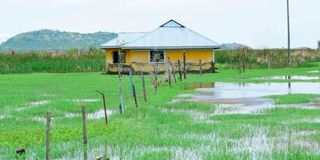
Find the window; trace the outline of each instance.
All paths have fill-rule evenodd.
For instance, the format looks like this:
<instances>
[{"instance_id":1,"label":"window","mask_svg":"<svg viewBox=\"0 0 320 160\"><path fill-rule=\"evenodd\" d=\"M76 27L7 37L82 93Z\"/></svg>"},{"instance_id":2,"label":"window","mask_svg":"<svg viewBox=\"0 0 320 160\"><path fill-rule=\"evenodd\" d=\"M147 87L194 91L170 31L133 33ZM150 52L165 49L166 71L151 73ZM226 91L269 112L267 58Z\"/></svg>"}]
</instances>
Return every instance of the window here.
<instances>
[{"instance_id":1,"label":"window","mask_svg":"<svg viewBox=\"0 0 320 160\"><path fill-rule=\"evenodd\" d=\"M114 51L113 54L113 63L125 63L125 58L126 52L125 51L121 51L120 54L118 51Z\"/></svg>"},{"instance_id":2,"label":"window","mask_svg":"<svg viewBox=\"0 0 320 160\"><path fill-rule=\"evenodd\" d=\"M150 63L164 63L165 61L165 52L163 51L151 51L149 52L150 56Z\"/></svg>"}]
</instances>

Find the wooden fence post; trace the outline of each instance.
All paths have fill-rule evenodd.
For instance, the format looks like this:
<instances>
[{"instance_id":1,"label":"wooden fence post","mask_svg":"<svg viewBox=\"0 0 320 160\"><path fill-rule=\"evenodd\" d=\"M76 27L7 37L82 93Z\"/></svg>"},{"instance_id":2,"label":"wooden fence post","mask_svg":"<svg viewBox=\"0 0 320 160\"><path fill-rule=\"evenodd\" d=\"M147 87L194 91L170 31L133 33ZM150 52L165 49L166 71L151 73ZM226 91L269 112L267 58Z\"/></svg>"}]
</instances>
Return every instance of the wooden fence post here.
<instances>
[{"instance_id":1,"label":"wooden fence post","mask_svg":"<svg viewBox=\"0 0 320 160\"><path fill-rule=\"evenodd\" d=\"M157 95L158 85L157 72L155 65L153 65L154 72L155 80L155 92Z\"/></svg>"},{"instance_id":2,"label":"wooden fence post","mask_svg":"<svg viewBox=\"0 0 320 160\"><path fill-rule=\"evenodd\" d=\"M82 106L82 113L83 127L83 144L87 144L87 123L86 110L86 106Z\"/></svg>"},{"instance_id":3,"label":"wooden fence post","mask_svg":"<svg viewBox=\"0 0 320 160\"><path fill-rule=\"evenodd\" d=\"M47 112L46 121L46 160L50 160L50 130L51 116L52 116L51 112Z\"/></svg>"},{"instance_id":4,"label":"wooden fence post","mask_svg":"<svg viewBox=\"0 0 320 160\"><path fill-rule=\"evenodd\" d=\"M213 61L211 61L211 72L214 73L215 73L215 62Z\"/></svg>"},{"instance_id":5,"label":"wooden fence post","mask_svg":"<svg viewBox=\"0 0 320 160\"><path fill-rule=\"evenodd\" d=\"M102 95L103 99L104 111L105 116L106 126L108 123L108 119L106 105L106 97L104 93L100 91L96 90L96 92L100 93Z\"/></svg>"},{"instance_id":6,"label":"wooden fence post","mask_svg":"<svg viewBox=\"0 0 320 160\"><path fill-rule=\"evenodd\" d=\"M83 160L87 160L88 158L87 145L84 145L84 149Z\"/></svg>"},{"instance_id":7,"label":"wooden fence post","mask_svg":"<svg viewBox=\"0 0 320 160\"><path fill-rule=\"evenodd\" d=\"M142 86L144 97L144 99L147 103L147 96L146 89L144 75L142 71L141 73L142 82Z\"/></svg>"},{"instance_id":8,"label":"wooden fence post","mask_svg":"<svg viewBox=\"0 0 320 160\"><path fill-rule=\"evenodd\" d=\"M130 78L130 82L132 90L132 95L134 98L135 103L136 107L137 108L138 108L138 104L136 94L135 86L133 80L132 71L130 68L129 72Z\"/></svg>"},{"instance_id":9,"label":"wooden fence post","mask_svg":"<svg viewBox=\"0 0 320 160\"><path fill-rule=\"evenodd\" d=\"M179 59L178 61L178 65L179 77L180 81L182 81L182 77L181 68L181 64Z\"/></svg>"},{"instance_id":10,"label":"wooden fence post","mask_svg":"<svg viewBox=\"0 0 320 160\"><path fill-rule=\"evenodd\" d=\"M174 66L173 66L171 61L169 56L168 58L167 56L169 64L172 70L172 73L175 83L177 83L176 78Z\"/></svg>"},{"instance_id":11,"label":"wooden fence post","mask_svg":"<svg viewBox=\"0 0 320 160\"><path fill-rule=\"evenodd\" d=\"M167 65L166 69L168 74L168 82L171 87L171 73L170 68L167 63L166 67Z\"/></svg>"},{"instance_id":12,"label":"wooden fence post","mask_svg":"<svg viewBox=\"0 0 320 160\"><path fill-rule=\"evenodd\" d=\"M184 49L183 56L183 67L184 79L186 79L186 52Z\"/></svg>"},{"instance_id":13,"label":"wooden fence post","mask_svg":"<svg viewBox=\"0 0 320 160\"><path fill-rule=\"evenodd\" d=\"M123 114L124 112L124 101L122 91L122 80L121 67L119 63L118 66L118 70L119 84L119 89L120 103L120 113Z\"/></svg>"},{"instance_id":14,"label":"wooden fence post","mask_svg":"<svg viewBox=\"0 0 320 160\"><path fill-rule=\"evenodd\" d=\"M245 51L247 50L243 49L242 52L242 71L244 74L245 70L245 61L246 55L245 57L246 52Z\"/></svg>"},{"instance_id":15,"label":"wooden fence post","mask_svg":"<svg viewBox=\"0 0 320 160\"><path fill-rule=\"evenodd\" d=\"M200 58L199 63L199 69L200 75L201 77L203 72L202 71L202 62Z\"/></svg>"}]
</instances>

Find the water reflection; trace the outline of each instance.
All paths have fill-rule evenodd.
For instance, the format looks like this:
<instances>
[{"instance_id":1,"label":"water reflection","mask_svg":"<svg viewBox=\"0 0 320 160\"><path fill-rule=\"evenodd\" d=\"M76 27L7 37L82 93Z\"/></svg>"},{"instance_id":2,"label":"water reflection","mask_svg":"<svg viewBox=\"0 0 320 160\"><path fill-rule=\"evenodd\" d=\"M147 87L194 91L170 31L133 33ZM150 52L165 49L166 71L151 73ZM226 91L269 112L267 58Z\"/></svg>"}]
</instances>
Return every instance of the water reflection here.
<instances>
[{"instance_id":1,"label":"water reflection","mask_svg":"<svg viewBox=\"0 0 320 160\"><path fill-rule=\"evenodd\" d=\"M208 87L195 89L203 93L211 93L205 96L211 95L210 96L215 99L229 99L248 98L261 97L275 95L283 95L291 93L296 94L320 94L320 83L300 82L277 83L268 82L266 83L231 83L217 82L212 84L213 87Z\"/></svg>"},{"instance_id":2,"label":"water reflection","mask_svg":"<svg viewBox=\"0 0 320 160\"><path fill-rule=\"evenodd\" d=\"M295 76L273 76L269 77L255 78L254 79L272 80L320 80L320 77L318 76L302 76L299 75Z\"/></svg>"},{"instance_id":3,"label":"water reflection","mask_svg":"<svg viewBox=\"0 0 320 160\"><path fill-rule=\"evenodd\" d=\"M183 89L186 90L193 90L199 88L214 88L215 86L215 82L211 82L213 83L194 83L190 85L185 86Z\"/></svg>"}]
</instances>

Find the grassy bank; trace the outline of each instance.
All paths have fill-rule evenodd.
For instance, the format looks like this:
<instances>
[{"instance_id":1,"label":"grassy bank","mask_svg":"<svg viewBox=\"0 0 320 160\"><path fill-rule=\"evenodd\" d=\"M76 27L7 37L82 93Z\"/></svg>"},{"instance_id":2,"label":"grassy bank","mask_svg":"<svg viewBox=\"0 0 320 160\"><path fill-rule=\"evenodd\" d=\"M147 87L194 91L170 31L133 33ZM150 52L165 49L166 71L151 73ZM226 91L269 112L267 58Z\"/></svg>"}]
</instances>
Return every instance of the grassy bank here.
<instances>
[{"instance_id":1,"label":"grassy bank","mask_svg":"<svg viewBox=\"0 0 320 160\"><path fill-rule=\"evenodd\" d=\"M134 108L134 101L131 95L128 76L124 76L123 83L126 110L124 115L120 115L118 111L119 102L118 87L118 75L106 75L98 73L75 73L61 74L57 73L15 74L1 75L0 80L0 159L12 159L16 156L15 149L20 146L26 148L26 159L43 159L45 155L45 126L44 117L47 111L53 112L52 141L52 156L55 160L59 158L70 159L82 159L84 152L82 145L82 136L81 105L87 105L89 114L102 110L102 101L100 95L95 92L96 89L103 90L107 97L107 108L115 113L110 116L110 123L106 128L103 118L88 119L88 146L87 151L90 159L100 156L134 159L281 159L320 159L318 148L320 141L320 124L310 121L320 116L320 109L313 110L294 108L275 108L264 111L261 115L242 114L220 115L211 115L216 108L215 104L187 103L169 103L180 94L195 93L195 90L185 90L186 87L194 83L221 82L265 82L265 80L253 78L276 75L315 75L319 73L306 72L317 68L297 68L295 69L250 70L242 74L232 70L221 70L215 74L206 74L202 77L196 74L188 75L188 79L171 86L162 82L156 95L152 87L150 78L146 75L146 81L148 97L148 101L144 103L140 76L134 76L134 81L137 89L139 108ZM290 104L290 98L279 96L275 97ZM293 98L305 99L306 95L300 94ZM299 144L306 144L305 148ZM316 94L312 98L317 98Z\"/></svg>"}]
</instances>

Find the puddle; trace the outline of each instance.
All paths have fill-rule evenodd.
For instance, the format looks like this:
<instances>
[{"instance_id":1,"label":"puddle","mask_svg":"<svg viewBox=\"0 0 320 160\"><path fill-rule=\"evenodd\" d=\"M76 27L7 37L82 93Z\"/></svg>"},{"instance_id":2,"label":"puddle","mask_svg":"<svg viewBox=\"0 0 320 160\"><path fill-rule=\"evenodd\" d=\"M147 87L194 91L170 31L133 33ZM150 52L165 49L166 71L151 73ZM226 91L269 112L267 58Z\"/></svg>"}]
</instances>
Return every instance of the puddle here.
<instances>
[{"instance_id":1,"label":"puddle","mask_svg":"<svg viewBox=\"0 0 320 160\"><path fill-rule=\"evenodd\" d=\"M11 118L13 116L9 115L4 115L0 114L0 121L2 119Z\"/></svg>"},{"instance_id":2,"label":"puddle","mask_svg":"<svg viewBox=\"0 0 320 160\"><path fill-rule=\"evenodd\" d=\"M311 131L285 130L287 129L277 131L275 136L269 136L271 131L269 127L255 127L248 125L242 125L248 130L249 134L237 138L233 138L215 133L199 133L191 132L180 135L176 135L170 134L165 136L175 138L182 142L186 141L190 142L191 141L196 142L186 147L178 146L180 145L172 146L155 146L151 145L149 146L141 145L119 146L100 145L89 149L88 152L89 159L93 159L95 155L106 155L112 159L143 159L143 157L149 153L159 153L167 152L171 153L170 159L192 159L196 160L204 159L209 154L215 153L217 155L222 155L226 154L226 149L231 157L237 156L237 159L273 159L276 153L276 155L280 153L286 154L288 150L295 151L296 149L304 151L309 154L318 154L320 147L319 143L307 137L319 134L319 132ZM71 154L63 159L82 159L83 155L81 149L78 152ZM155 156L153 159L157 159Z\"/></svg>"},{"instance_id":3,"label":"puddle","mask_svg":"<svg viewBox=\"0 0 320 160\"><path fill-rule=\"evenodd\" d=\"M73 113L66 113L64 114L66 118L70 118L81 117L81 114Z\"/></svg>"},{"instance_id":4,"label":"puddle","mask_svg":"<svg viewBox=\"0 0 320 160\"><path fill-rule=\"evenodd\" d=\"M256 79L271 80L320 80L320 77L318 76L273 76L271 77L267 77L257 78L253 78Z\"/></svg>"},{"instance_id":5,"label":"puddle","mask_svg":"<svg viewBox=\"0 0 320 160\"><path fill-rule=\"evenodd\" d=\"M36 116L31 119L34 121L39 122L45 124L46 124L46 118L44 117ZM51 119L52 122L51 123L53 122L53 116Z\"/></svg>"},{"instance_id":6,"label":"puddle","mask_svg":"<svg viewBox=\"0 0 320 160\"><path fill-rule=\"evenodd\" d=\"M84 102L97 102L101 100L99 99L75 99L71 101L79 103Z\"/></svg>"},{"instance_id":7,"label":"puddle","mask_svg":"<svg viewBox=\"0 0 320 160\"><path fill-rule=\"evenodd\" d=\"M320 123L320 118L311 118L307 119L304 119L300 122L311 123Z\"/></svg>"},{"instance_id":8,"label":"puddle","mask_svg":"<svg viewBox=\"0 0 320 160\"><path fill-rule=\"evenodd\" d=\"M216 82L214 88L203 88L195 89L201 92L210 93L210 95L204 95L206 97L212 100L225 99L237 99L252 98L268 96L275 95L298 94L320 94L320 83L299 82L283 83L232 83ZM198 95L198 97L201 98L203 94Z\"/></svg>"},{"instance_id":9,"label":"puddle","mask_svg":"<svg viewBox=\"0 0 320 160\"><path fill-rule=\"evenodd\" d=\"M183 114L187 115L193 119L195 121L209 121L209 114L207 113L194 110L190 109L171 109L163 108L159 110L163 113L172 113Z\"/></svg>"},{"instance_id":10,"label":"puddle","mask_svg":"<svg viewBox=\"0 0 320 160\"><path fill-rule=\"evenodd\" d=\"M87 116L87 118L91 120L100 119L105 117L104 110L103 109L96 112L92 113L91 114L90 112ZM114 114L115 111L111 110L107 110L107 113L108 117Z\"/></svg>"},{"instance_id":11,"label":"puddle","mask_svg":"<svg viewBox=\"0 0 320 160\"><path fill-rule=\"evenodd\" d=\"M309 73L320 73L320 70L313 70L311 71L306 71Z\"/></svg>"},{"instance_id":12,"label":"puddle","mask_svg":"<svg viewBox=\"0 0 320 160\"><path fill-rule=\"evenodd\" d=\"M193 90L197 88L214 88L215 87L215 83L196 83L188 85L183 88L185 90Z\"/></svg>"},{"instance_id":13,"label":"puddle","mask_svg":"<svg viewBox=\"0 0 320 160\"><path fill-rule=\"evenodd\" d=\"M24 106L26 107L21 107L16 109L17 112L26 111L24 110L32 109L37 107L42 106L49 104L50 101L46 100L42 100L44 101L39 101L31 102L28 104Z\"/></svg>"},{"instance_id":14,"label":"puddle","mask_svg":"<svg viewBox=\"0 0 320 160\"><path fill-rule=\"evenodd\" d=\"M211 88L198 88L195 90L199 91L199 94L188 94L178 95L177 99L173 99L170 103L187 102L198 102L215 104L216 106L215 110L213 115L236 114L260 114L264 110L276 107L292 108L313 109L320 109L320 104L316 103L297 104L283 105L275 105L273 100L264 98L263 97L274 95L299 94L320 94L320 83L304 82L275 83L271 82L265 83L231 83L218 82L214 83L210 83Z\"/></svg>"},{"instance_id":15,"label":"puddle","mask_svg":"<svg viewBox=\"0 0 320 160\"><path fill-rule=\"evenodd\" d=\"M91 113L88 113L87 116L87 118L91 120L104 118L105 114L104 116L104 109ZM64 114L66 118L75 118L82 117L82 114L78 113L73 113L69 112L71 113L66 113ZM113 110L107 110L107 113L108 117L116 113L115 112L114 110Z\"/></svg>"}]
</instances>

